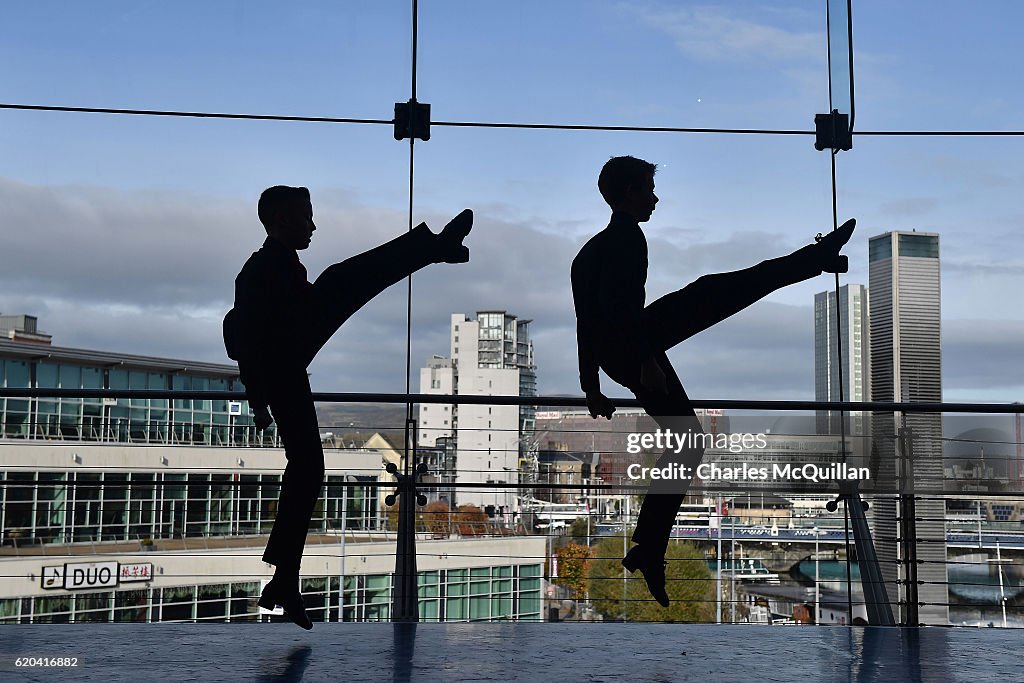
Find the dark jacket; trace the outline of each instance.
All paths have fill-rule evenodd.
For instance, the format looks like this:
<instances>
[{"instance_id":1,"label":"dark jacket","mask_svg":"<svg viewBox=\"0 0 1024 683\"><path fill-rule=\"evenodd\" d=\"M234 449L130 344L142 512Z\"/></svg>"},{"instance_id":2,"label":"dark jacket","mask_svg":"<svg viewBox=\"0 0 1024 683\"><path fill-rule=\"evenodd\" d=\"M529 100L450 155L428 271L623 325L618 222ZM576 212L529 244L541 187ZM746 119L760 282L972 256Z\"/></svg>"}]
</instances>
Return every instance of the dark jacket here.
<instances>
[{"instance_id":1,"label":"dark jacket","mask_svg":"<svg viewBox=\"0 0 1024 683\"><path fill-rule=\"evenodd\" d=\"M255 411L269 405L273 374L292 372L305 372L307 350L304 343L313 322L312 287L295 251L268 237L259 251L252 253L235 280L235 305L224 319L224 338L228 356L238 362L240 378L246 389L248 401Z\"/></svg>"},{"instance_id":2,"label":"dark jacket","mask_svg":"<svg viewBox=\"0 0 1024 683\"><path fill-rule=\"evenodd\" d=\"M609 225L586 243L573 261L571 272L572 289L577 322L577 340L581 389L586 393L599 390L598 366L607 367L609 363L639 365L640 361L652 353L643 317L648 260L647 241L637 222L631 217L621 214L613 214Z\"/></svg>"}]
</instances>

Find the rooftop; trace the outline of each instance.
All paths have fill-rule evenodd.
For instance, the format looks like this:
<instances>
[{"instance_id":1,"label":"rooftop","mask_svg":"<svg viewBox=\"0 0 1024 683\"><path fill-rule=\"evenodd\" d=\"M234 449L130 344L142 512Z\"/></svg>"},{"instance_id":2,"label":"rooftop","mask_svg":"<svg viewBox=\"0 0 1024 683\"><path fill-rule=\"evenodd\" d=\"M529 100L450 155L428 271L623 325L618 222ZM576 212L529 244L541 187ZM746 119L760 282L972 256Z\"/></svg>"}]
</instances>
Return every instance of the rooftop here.
<instances>
[{"instance_id":1,"label":"rooftop","mask_svg":"<svg viewBox=\"0 0 1024 683\"><path fill-rule=\"evenodd\" d=\"M122 366L128 368L154 371L206 375L227 378L238 377L237 365L231 364L165 358L150 356L55 346L0 339L0 357L33 360L46 360L91 366Z\"/></svg>"}]
</instances>

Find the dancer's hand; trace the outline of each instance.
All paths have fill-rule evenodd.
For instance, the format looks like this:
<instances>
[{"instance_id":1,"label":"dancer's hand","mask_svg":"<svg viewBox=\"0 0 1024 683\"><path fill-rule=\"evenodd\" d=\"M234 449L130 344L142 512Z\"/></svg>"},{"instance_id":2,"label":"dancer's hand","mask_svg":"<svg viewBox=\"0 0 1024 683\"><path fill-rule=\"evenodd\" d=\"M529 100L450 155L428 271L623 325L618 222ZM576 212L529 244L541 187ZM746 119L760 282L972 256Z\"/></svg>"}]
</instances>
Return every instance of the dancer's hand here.
<instances>
[{"instance_id":1,"label":"dancer's hand","mask_svg":"<svg viewBox=\"0 0 1024 683\"><path fill-rule=\"evenodd\" d=\"M665 394L668 393L667 379L665 373L655 359L651 357L642 364L641 369L640 382L643 388L649 391Z\"/></svg>"},{"instance_id":2,"label":"dancer's hand","mask_svg":"<svg viewBox=\"0 0 1024 683\"><path fill-rule=\"evenodd\" d=\"M610 420L615 410L615 407L611 400L604 395L599 391L595 391L587 394L586 398L587 406L592 418L596 418L602 416Z\"/></svg>"},{"instance_id":3,"label":"dancer's hand","mask_svg":"<svg viewBox=\"0 0 1024 683\"><path fill-rule=\"evenodd\" d=\"M257 431L262 431L268 428L273 422L273 418L267 406L256 410L254 414L254 424Z\"/></svg>"}]
</instances>

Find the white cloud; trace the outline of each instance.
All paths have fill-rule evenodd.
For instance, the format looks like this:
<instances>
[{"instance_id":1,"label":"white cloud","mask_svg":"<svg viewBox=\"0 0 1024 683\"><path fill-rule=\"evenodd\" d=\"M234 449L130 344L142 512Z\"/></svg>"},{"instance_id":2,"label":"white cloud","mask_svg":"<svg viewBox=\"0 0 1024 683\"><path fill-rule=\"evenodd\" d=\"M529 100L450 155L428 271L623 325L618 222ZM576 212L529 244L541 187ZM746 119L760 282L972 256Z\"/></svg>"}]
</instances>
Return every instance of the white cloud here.
<instances>
[{"instance_id":1,"label":"white cloud","mask_svg":"<svg viewBox=\"0 0 1024 683\"><path fill-rule=\"evenodd\" d=\"M698 60L720 62L796 62L817 63L822 61L826 39L824 31L802 30L789 28L748 17L739 17L736 10L729 12L720 7L705 6L685 7L670 6L642 10L641 17L644 22L670 35L681 52ZM776 14L772 17L777 20L787 15Z\"/></svg>"},{"instance_id":2,"label":"white cloud","mask_svg":"<svg viewBox=\"0 0 1024 683\"><path fill-rule=\"evenodd\" d=\"M233 296L232 281L243 260L262 242L262 231L248 202L185 195L136 193L81 187L47 188L0 180L0 220L6 239L0 254L0 312L33 314L58 345L191 360L225 362L219 323ZM568 265L586 237L552 220L519 217L508 207L476 206L477 224L467 241L473 255L469 265L432 265L414 277L412 353L413 391L418 390L418 368L433 354L447 354L449 314L499 308L532 319L541 393L578 393L574 321ZM679 346L670 354L687 389L694 398L810 398L813 394L813 329L809 295L805 306L764 301ZM399 283L357 313L326 347L312 366L314 388L323 391L401 392L405 389L406 287ZM1024 381L1016 370L1024 328L1019 320L953 320L944 320L944 376L947 395L978 395L981 386L989 400L1011 400ZM766 232L721 234L718 241L671 242L652 235L649 300L683 285L704 273L741 267L799 246L784 235ZM355 196L341 191L313 191L318 230L303 259L312 278L330 264L399 234L407 225L402 211L362 205ZM423 214L435 230L460 206ZM949 259L950 280L968 264ZM608 394L622 396L627 392L606 382ZM792 294L796 303L802 301L802 289Z\"/></svg>"}]
</instances>

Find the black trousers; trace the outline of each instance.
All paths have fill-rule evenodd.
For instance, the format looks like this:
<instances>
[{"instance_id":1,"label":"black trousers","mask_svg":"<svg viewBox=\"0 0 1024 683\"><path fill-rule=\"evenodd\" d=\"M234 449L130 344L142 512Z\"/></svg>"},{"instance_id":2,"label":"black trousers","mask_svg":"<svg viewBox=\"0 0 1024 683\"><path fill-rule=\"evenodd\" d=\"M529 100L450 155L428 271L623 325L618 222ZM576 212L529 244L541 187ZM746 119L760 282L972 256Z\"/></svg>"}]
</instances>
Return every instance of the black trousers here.
<instances>
[{"instance_id":1,"label":"black trousers","mask_svg":"<svg viewBox=\"0 0 1024 683\"><path fill-rule=\"evenodd\" d=\"M300 364L284 363L270 370L268 378L270 405L287 458L276 517L263 559L279 568L298 569L300 563L313 510L320 495L325 469L324 457L317 418L306 369L319 350L348 318L385 289L436 260L435 235L425 226L420 226L396 239L327 268L312 285L313 324L299 344Z\"/></svg>"},{"instance_id":2,"label":"black trousers","mask_svg":"<svg viewBox=\"0 0 1024 683\"><path fill-rule=\"evenodd\" d=\"M665 352L682 341L742 310L777 289L811 278L821 273L812 250L806 247L787 256L765 261L745 270L705 275L683 288L658 299L644 309L643 324L655 349L655 358L667 377L668 393L651 392L640 384L640 362L635 353L602 354L601 365L610 378L628 388L660 427L679 434L704 434L687 395ZM653 479L641 507L632 540L661 555L665 552L678 510L690 485L690 479ZM657 459L657 468L677 464L688 468L692 475L705 454L701 439L696 445L676 453L674 449L667 450Z\"/></svg>"}]
</instances>

